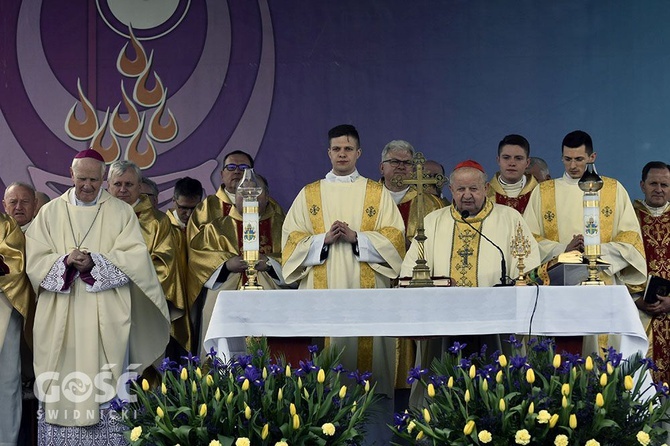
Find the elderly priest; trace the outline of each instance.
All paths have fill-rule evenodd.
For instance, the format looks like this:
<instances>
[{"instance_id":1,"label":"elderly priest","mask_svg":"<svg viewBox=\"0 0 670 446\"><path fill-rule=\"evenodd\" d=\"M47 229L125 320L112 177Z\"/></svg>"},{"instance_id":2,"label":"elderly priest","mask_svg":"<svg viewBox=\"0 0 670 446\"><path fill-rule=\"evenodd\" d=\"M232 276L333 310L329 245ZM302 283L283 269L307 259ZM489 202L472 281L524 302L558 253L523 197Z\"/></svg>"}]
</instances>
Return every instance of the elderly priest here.
<instances>
[{"instance_id":1,"label":"elderly priest","mask_svg":"<svg viewBox=\"0 0 670 446\"><path fill-rule=\"evenodd\" d=\"M90 445L125 444L118 416L109 407L110 401L128 380L127 370L140 372L162 355L169 338L170 324L167 305L132 207L101 189L106 165L103 157L95 150L84 150L74 158L70 171L74 186L42 208L26 234L27 273L37 294L34 336L34 365L42 407L38 414L38 444L74 445L88 439ZM92 386L91 391L76 395L66 390L65 385L82 387Z\"/></svg>"}]
</instances>

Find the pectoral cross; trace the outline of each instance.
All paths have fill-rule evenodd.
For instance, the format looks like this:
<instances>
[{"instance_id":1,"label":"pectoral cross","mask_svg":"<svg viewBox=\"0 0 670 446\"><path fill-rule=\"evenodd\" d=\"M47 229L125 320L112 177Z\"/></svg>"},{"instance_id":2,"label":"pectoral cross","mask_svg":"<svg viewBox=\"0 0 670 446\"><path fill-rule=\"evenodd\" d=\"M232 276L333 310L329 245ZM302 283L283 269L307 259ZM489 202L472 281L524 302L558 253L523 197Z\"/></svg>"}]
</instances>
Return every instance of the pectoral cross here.
<instances>
[{"instance_id":1,"label":"pectoral cross","mask_svg":"<svg viewBox=\"0 0 670 446\"><path fill-rule=\"evenodd\" d=\"M415 175L410 179L404 179L400 177L396 177L392 179L393 184L398 186L407 185L415 185L417 190L417 234L414 238L418 244L418 257L414 266L412 278L409 287L415 287L434 286L430 276L430 269L427 267L424 252L425 230L423 224L424 215L425 217L423 194L424 196L424 188L429 185L436 185L439 189L446 180L443 175L437 174L432 178L423 172L423 166L427 160L421 152L416 152L412 161L415 168Z\"/></svg>"},{"instance_id":2,"label":"pectoral cross","mask_svg":"<svg viewBox=\"0 0 670 446\"><path fill-rule=\"evenodd\" d=\"M474 251L468 246L466 246L461 249L457 251L457 253L463 260L463 265L468 265L468 257L474 254Z\"/></svg>"}]
</instances>

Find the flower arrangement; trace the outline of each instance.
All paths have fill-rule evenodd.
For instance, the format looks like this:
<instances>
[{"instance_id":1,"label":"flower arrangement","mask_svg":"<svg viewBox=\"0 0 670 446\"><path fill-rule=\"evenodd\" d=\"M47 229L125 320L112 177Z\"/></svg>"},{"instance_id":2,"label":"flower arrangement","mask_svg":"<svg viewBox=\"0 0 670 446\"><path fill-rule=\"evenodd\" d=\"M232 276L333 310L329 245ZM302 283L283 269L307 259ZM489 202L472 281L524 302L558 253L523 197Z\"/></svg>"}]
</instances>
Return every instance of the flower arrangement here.
<instances>
[{"instance_id":1,"label":"flower arrangement","mask_svg":"<svg viewBox=\"0 0 670 446\"><path fill-rule=\"evenodd\" d=\"M466 358L462 356L463 344L455 343L441 360L434 361L432 373L419 367L411 371L407 382L420 381L427 395L423 406L395 416L394 429L397 435L413 444L506 446L511 445L566 446L631 445L654 446L664 444L668 432L660 425L669 420L668 384L650 385L648 369L655 368L654 363L638 354L625 359L612 348L605 350L603 358L596 354L583 358L578 355L555 354L551 339L531 339L525 347L513 335L509 341L515 354L509 358L496 352L488 359L484 351Z\"/></svg>"},{"instance_id":2,"label":"flower arrangement","mask_svg":"<svg viewBox=\"0 0 670 446\"><path fill-rule=\"evenodd\" d=\"M370 384L370 373L348 372L339 364L340 354L328 349L318 353L315 346L309 348L310 360L300 361L298 368L294 369L270 358L265 338L250 341L249 351L256 351L254 355L242 356L224 364L212 350L203 365L199 365L199 358L191 356L185 357L186 365L180 366L166 358L160 369L162 382L153 390L147 381L142 379L132 384L131 392L138 400L117 406L124 422L131 429L125 434L132 445L188 445L231 446L267 445L282 446L319 445L338 445L354 443L362 438L361 426L365 420L366 411L375 399Z\"/></svg>"}]
</instances>

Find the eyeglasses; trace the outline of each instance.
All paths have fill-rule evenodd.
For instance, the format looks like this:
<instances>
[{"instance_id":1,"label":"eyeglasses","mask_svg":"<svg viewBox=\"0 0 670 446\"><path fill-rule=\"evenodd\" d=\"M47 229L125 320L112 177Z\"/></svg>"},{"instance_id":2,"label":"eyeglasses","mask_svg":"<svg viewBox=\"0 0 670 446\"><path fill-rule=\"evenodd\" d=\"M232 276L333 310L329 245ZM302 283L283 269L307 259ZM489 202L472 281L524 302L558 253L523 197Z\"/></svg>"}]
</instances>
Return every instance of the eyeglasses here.
<instances>
[{"instance_id":1,"label":"eyeglasses","mask_svg":"<svg viewBox=\"0 0 670 446\"><path fill-rule=\"evenodd\" d=\"M413 165L413 161L411 160L406 160L391 159L387 160L384 160L383 163L388 163L393 167L398 167L401 165L406 166L404 167L409 167Z\"/></svg>"},{"instance_id":2,"label":"eyeglasses","mask_svg":"<svg viewBox=\"0 0 670 446\"><path fill-rule=\"evenodd\" d=\"M243 171L251 167L250 165L246 164L239 164L231 163L224 166L225 169L232 172L238 169L241 171Z\"/></svg>"}]
</instances>

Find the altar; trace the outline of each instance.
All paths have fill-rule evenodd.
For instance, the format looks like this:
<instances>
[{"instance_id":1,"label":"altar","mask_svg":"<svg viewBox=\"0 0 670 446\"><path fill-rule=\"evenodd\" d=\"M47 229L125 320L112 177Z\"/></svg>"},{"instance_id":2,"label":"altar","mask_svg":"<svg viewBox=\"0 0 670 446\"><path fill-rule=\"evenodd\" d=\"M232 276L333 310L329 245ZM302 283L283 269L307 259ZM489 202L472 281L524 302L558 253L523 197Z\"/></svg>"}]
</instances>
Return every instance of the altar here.
<instances>
[{"instance_id":1,"label":"altar","mask_svg":"<svg viewBox=\"0 0 670 446\"><path fill-rule=\"evenodd\" d=\"M223 357L230 358L231 352L229 340L246 336L299 337L329 337L374 336L409 337L514 333L522 335L573 336L610 333L620 335L619 350L625 356L640 352L647 354L648 340L639 318L637 309L625 286L527 286L522 287L470 288L406 288L384 289L224 291L219 293L205 340L206 349L214 348Z\"/></svg>"}]
</instances>

